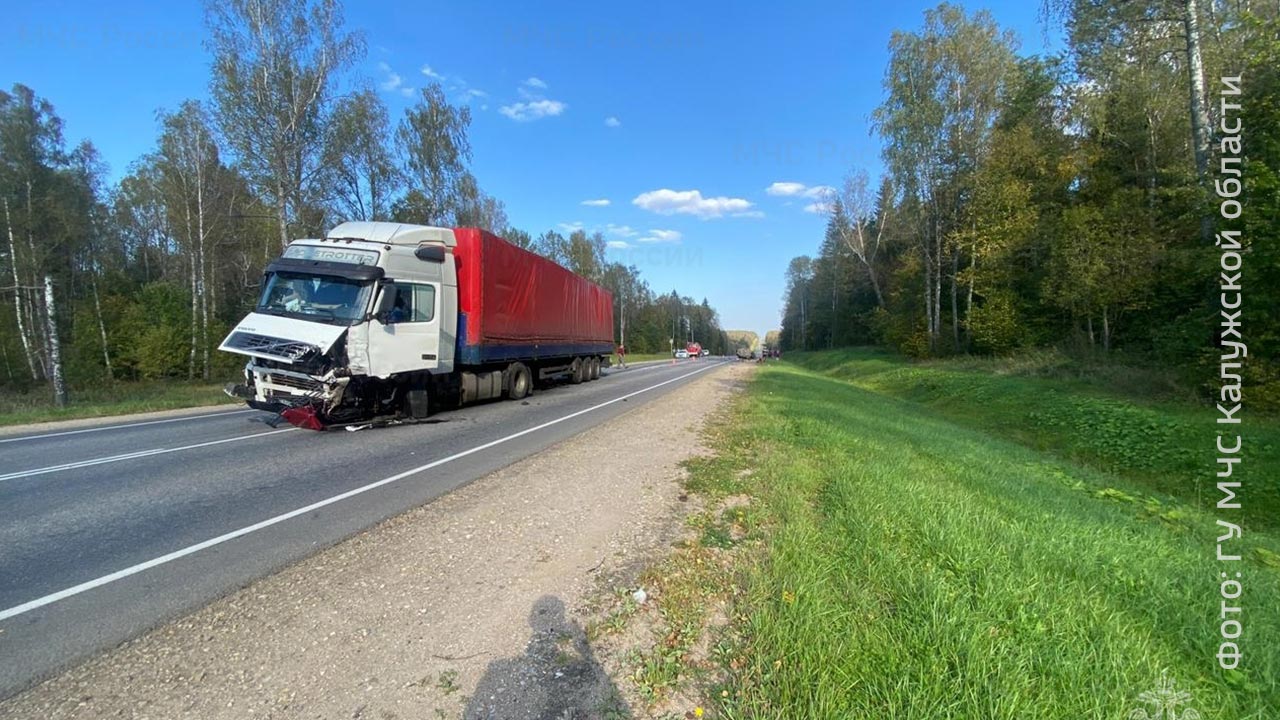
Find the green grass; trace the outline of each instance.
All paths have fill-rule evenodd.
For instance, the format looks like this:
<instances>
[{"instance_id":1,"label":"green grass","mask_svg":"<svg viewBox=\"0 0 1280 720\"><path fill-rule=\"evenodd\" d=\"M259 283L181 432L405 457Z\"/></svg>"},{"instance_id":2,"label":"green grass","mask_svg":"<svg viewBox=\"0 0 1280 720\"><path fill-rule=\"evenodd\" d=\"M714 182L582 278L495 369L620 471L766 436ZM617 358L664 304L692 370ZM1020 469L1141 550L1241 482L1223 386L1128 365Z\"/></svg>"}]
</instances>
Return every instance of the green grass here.
<instances>
[{"instance_id":1,"label":"green grass","mask_svg":"<svg viewBox=\"0 0 1280 720\"><path fill-rule=\"evenodd\" d=\"M1163 498L1210 509L1217 501L1214 437L1216 410L1190 401L1147 400L1134 396L1134 389L1162 385L1160 372L1142 381L1133 369L1121 370L1121 376L1107 374L1063 379L1037 375L1047 363L971 359L912 364L880 351L858 349L819 353L795 353L786 360L866 390L923 405L940 417L1122 477ZM1255 478L1280 478L1280 420L1251 413L1246 396L1245 409L1243 466ZM1280 530L1280 481L1250 484L1245 491L1246 517L1252 528Z\"/></svg>"},{"instance_id":2,"label":"green grass","mask_svg":"<svg viewBox=\"0 0 1280 720\"><path fill-rule=\"evenodd\" d=\"M1212 514L1155 491L1140 477L1073 460L1057 449L1085 447L1087 439L1073 422L1046 426L1071 439L1054 441L1050 429L1038 430L1044 449L1012 433L993 433L990 413L1060 413L1107 399L1058 387L1058 396L1018 378L992 376L975 390L949 377L946 369L912 367L886 356L840 353L799 358L811 371L789 362L764 366L728 421L712 434L718 455L692 463L689 489L715 496L746 492L757 497L743 521L767 540L750 562L734 615L741 645L720 715L730 718L1123 718L1142 705L1138 694L1155 689L1162 670L1193 697L1192 706L1208 719L1280 718L1280 572L1274 565L1280 542L1269 532L1246 532L1244 670L1227 674L1216 668L1219 598ZM1213 430L1212 421L1202 421L1198 442ZM1162 419L1162 408L1142 407Z\"/></svg>"},{"instance_id":3,"label":"green grass","mask_svg":"<svg viewBox=\"0 0 1280 720\"><path fill-rule=\"evenodd\" d=\"M174 381L149 381L145 382L120 382L76 389L70 392L70 403L64 408L55 408L47 388L42 387L29 391L0 390L0 426L46 422L70 419L120 415L143 412L239 402L226 396L222 391L222 383L193 383Z\"/></svg>"}]
</instances>

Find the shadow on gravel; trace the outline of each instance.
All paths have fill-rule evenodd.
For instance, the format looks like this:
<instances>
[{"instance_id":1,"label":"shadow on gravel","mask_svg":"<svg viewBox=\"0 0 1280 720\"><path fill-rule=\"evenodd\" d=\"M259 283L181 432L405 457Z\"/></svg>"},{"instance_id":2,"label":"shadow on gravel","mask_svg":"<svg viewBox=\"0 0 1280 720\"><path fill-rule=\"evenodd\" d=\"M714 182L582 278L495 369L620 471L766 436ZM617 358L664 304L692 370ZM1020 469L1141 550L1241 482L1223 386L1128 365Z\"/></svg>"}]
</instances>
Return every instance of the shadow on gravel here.
<instances>
[{"instance_id":1,"label":"shadow on gravel","mask_svg":"<svg viewBox=\"0 0 1280 720\"><path fill-rule=\"evenodd\" d=\"M529 619L532 635L522 656L496 660L489 664L463 714L464 720L584 720L598 718L621 720L632 716L613 683L593 656L582 628L565 616L564 603L557 597L545 594L534 604Z\"/></svg>"}]
</instances>

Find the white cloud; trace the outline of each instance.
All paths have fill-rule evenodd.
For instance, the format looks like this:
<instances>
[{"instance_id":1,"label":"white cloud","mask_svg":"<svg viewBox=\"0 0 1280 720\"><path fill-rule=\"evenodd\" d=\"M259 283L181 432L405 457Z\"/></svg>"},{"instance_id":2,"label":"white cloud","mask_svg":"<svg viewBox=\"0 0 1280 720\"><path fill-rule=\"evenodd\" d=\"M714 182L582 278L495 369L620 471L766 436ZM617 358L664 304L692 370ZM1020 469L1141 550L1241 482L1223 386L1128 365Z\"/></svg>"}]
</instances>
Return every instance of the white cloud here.
<instances>
[{"instance_id":1,"label":"white cloud","mask_svg":"<svg viewBox=\"0 0 1280 720\"><path fill-rule=\"evenodd\" d=\"M378 68L384 79L379 84L380 89L389 92L398 91L407 96L412 94L414 89L404 85L402 77L397 73L385 62L378 62Z\"/></svg>"},{"instance_id":2,"label":"white cloud","mask_svg":"<svg viewBox=\"0 0 1280 720\"><path fill-rule=\"evenodd\" d=\"M575 221L571 223L558 223L558 227L566 232L572 232L584 229L584 224L580 221Z\"/></svg>"},{"instance_id":3,"label":"white cloud","mask_svg":"<svg viewBox=\"0 0 1280 720\"><path fill-rule=\"evenodd\" d=\"M470 88L465 91L466 95L471 98L483 98L488 96L488 93L478 89Z\"/></svg>"},{"instance_id":4,"label":"white cloud","mask_svg":"<svg viewBox=\"0 0 1280 720\"><path fill-rule=\"evenodd\" d=\"M794 182L774 182L766 189L766 193L773 196L782 196L787 197L799 195L803 193L805 189L805 184Z\"/></svg>"},{"instance_id":5,"label":"white cloud","mask_svg":"<svg viewBox=\"0 0 1280 720\"><path fill-rule=\"evenodd\" d=\"M546 117L561 115L568 107L566 103L554 100L543 99L526 102L519 102L499 108L499 112L510 119L520 122L530 121Z\"/></svg>"},{"instance_id":6,"label":"white cloud","mask_svg":"<svg viewBox=\"0 0 1280 720\"><path fill-rule=\"evenodd\" d=\"M430 65L425 64L421 67L420 71L423 75L430 79L442 82L446 80L445 76L433 70Z\"/></svg>"},{"instance_id":7,"label":"white cloud","mask_svg":"<svg viewBox=\"0 0 1280 720\"><path fill-rule=\"evenodd\" d=\"M606 127L615 128L621 126L621 121L617 117L612 116L605 118L604 123Z\"/></svg>"},{"instance_id":8,"label":"white cloud","mask_svg":"<svg viewBox=\"0 0 1280 720\"><path fill-rule=\"evenodd\" d=\"M781 197L801 197L818 200L825 199L835 193L835 188L827 185L808 186L797 182L774 182L764 191L769 195Z\"/></svg>"},{"instance_id":9,"label":"white cloud","mask_svg":"<svg viewBox=\"0 0 1280 720\"><path fill-rule=\"evenodd\" d=\"M680 245L681 234L676 231L649 231L649 233L635 242L642 242L646 245Z\"/></svg>"},{"instance_id":10,"label":"white cloud","mask_svg":"<svg viewBox=\"0 0 1280 720\"><path fill-rule=\"evenodd\" d=\"M611 249L626 249L632 247L632 245L625 241L617 240L607 241L606 246Z\"/></svg>"},{"instance_id":11,"label":"white cloud","mask_svg":"<svg viewBox=\"0 0 1280 720\"><path fill-rule=\"evenodd\" d=\"M616 225L612 223L608 223L605 228L608 234L624 237L633 237L639 234L639 232L629 226L623 225Z\"/></svg>"},{"instance_id":12,"label":"white cloud","mask_svg":"<svg viewBox=\"0 0 1280 720\"><path fill-rule=\"evenodd\" d=\"M548 86L546 82L535 76L536 77L530 77L524 81L525 85L533 88L542 89L547 89Z\"/></svg>"},{"instance_id":13,"label":"white cloud","mask_svg":"<svg viewBox=\"0 0 1280 720\"><path fill-rule=\"evenodd\" d=\"M718 218L728 214L737 217L760 217L759 211L752 211L753 204L745 199L722 196L704 198L699 190L677 191L664 188L639 194L632 202L636 206L662 215L683 214L693 215L702 219Z\"/></svg>"},{"instance_id":14,"label":"white cloud","mask_svg":"<svg viewBox=\"0 0 1280 720\"><path fill-rule=\"evenodd\" d=\"M828 202L815 202L809 204L804 207L804 211L808 213L823 215L828 214L832 211L832 204Z\"/></svg>"},{"instance_id":15,"label":"white cloud","mask_svg":"<svg viewBox=\"0 0 1280 720\"><path fill-rule=\"evenodd\" d=\"M582 201L580 204L585 206L598 207L605 207L611 205L611 200L604 198L600 199L591 199Z\"/></svg>"}]
</instances>

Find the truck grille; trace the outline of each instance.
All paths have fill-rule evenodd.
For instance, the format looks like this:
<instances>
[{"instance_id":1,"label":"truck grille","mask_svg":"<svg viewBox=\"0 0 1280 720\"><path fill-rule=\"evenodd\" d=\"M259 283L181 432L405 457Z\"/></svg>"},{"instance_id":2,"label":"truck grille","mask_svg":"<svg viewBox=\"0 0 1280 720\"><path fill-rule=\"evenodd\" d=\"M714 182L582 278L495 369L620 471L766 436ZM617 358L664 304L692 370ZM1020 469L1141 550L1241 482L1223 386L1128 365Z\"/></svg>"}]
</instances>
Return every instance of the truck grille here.
<instances>
[{"instance_id":1,"label":"truck grille","mask_svg":"<svg viewBox=\"0 0 1280 720\"><path fill-rule=\"evenodd\" d=\"M318 392L321 388L321 384L316 380L309 378L302 378L297 376L278 373L272 373L267 375L267 379L271 385L290 388L307 392Z\"/></svg>"},{"instance_id":2,"label":"truck grille","mask_svg":"<svg viewBox=\"0 0 1280 720\"><path fill-rule=\"evenodd\" d=\"M248 352L277 357L290 362L294 362L319 349L315 346L307 343L275 338L242 332L235 332L225 341L225 346Z\"/></svg>"}]
</instances>

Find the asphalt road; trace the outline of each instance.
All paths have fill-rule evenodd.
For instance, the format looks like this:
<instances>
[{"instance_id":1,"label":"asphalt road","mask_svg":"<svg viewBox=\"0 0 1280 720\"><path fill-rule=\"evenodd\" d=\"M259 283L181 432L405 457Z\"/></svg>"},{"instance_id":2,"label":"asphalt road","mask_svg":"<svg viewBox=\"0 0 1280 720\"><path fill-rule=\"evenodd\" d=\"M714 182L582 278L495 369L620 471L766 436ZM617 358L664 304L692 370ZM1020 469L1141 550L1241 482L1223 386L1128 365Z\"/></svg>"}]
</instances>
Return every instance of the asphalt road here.
<instances>
[{"instance_id":1,"label":"asphalt road","mask_svg":"<svg viewBox=\"0 0 1280 720\"><path fill-rule=\"evenodd\" d=\"M641 366L605 374L596 382L539 391L523 402L496 402L438 414L432 423L345 432L316 432L266 425L269 414L246 410L198 411L178 421L116 424L0 438L0 698L7 697L76 662L122 642L381 521L430 500L661 395L722 364L712 358Z\"/></svg>"}]
</instances>

